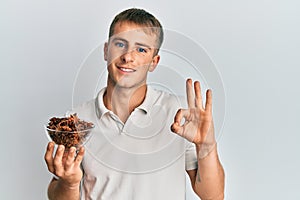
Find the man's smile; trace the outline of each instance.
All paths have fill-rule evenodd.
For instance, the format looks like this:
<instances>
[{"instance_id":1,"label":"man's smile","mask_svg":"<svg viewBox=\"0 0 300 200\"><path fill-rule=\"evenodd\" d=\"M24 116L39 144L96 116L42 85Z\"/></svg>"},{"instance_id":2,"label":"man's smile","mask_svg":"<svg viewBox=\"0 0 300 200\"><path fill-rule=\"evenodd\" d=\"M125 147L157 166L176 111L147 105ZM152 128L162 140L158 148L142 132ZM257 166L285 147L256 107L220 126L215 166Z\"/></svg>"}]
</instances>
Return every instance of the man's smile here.
<instances>
[{"instance_id":1,"label":"man's smile","mask_svg":"<svg viewBox=\"0 0 300 200\"><path fill-rule=\"evenodd\" d=\"M118 69L123 72L127 73L131 73L137 71L133 69L132 68L122 67L117 66Z\"/></svg>"}]
</instances>

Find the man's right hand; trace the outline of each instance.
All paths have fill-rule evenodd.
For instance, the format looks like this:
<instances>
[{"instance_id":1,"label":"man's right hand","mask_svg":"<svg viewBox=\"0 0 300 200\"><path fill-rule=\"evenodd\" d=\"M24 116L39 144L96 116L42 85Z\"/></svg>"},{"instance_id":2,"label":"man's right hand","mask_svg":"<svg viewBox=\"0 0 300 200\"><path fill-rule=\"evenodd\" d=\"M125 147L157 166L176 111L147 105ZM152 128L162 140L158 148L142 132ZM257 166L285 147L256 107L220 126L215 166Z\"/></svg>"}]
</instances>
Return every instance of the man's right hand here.
<instances>
[{"instance_id":1,"label":"man's right hand","mask_svg":"<svg viewBox=\"0 0 300 200\"><path fill-rule=\"evenodd\" d=\"M62 145L58 145L58 147L54 155L54 146L55 146L54 142L49 142L47 148L44 158L46 162L49 171L59 178L59 181L69 188L79 187L81 179L82 179L83 173L80 167L80 165L82 161L84 153L84 149L85 148L81 147L76 156L76 151L75 147L71 147L68 151L65 151L65 147Z\"/></svg>"}]
</instances>

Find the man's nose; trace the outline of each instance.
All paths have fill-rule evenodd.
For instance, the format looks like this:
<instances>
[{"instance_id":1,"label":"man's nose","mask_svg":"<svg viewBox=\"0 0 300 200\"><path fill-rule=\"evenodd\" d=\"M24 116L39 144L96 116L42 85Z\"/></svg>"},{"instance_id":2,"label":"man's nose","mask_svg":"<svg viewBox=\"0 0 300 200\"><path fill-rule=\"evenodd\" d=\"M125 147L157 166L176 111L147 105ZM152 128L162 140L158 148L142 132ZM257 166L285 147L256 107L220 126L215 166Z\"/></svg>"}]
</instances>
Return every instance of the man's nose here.
<instances>
[{"instance_id":1,"label":"man's nose","mask_svg":"<svg viewBox=\"0 0 300 200\"><path fill-rule=\"evenodd\" d=\"M135 54L134 50L128 50L123 54L122 54L121 58L123 62L127 63L130 62L134 61L134 54Z\"/></svg>"}]
</instances>

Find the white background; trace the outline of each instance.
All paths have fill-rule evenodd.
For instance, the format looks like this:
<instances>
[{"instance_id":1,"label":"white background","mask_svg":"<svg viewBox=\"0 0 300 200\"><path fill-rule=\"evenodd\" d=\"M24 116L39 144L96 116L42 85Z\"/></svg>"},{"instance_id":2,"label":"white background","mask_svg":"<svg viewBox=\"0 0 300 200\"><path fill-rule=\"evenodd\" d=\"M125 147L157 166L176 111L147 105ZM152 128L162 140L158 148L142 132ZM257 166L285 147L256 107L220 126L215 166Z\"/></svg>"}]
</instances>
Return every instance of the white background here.
<instances>
[{"instance_id":1,"label":"white background","mask_svg":"<svg viewBox=\"0 0 300 200\"><path fill-rule=\"evenodd\" d=\"M2 141L1 150L1 180L0 191L1 199L46 199L46 188L50 178L43 160L44 149L47 142L43 127L49 116L61 114L72 107L72 88L79 67L90 51L107 38L107 29L114 15L123 9L133 6L145 8L158 17L165 28L178 31L190 37L204 47L217 66L222 77L226 93L226 118L219 146L220 157L226 171L226 199L231 200L270 199L300 199L300 172L299 146L300 135L299 121L300 103L299 80L300 66L299 56L300 50L300 5L299 1L260 0L246 1L231 0L227 1L161 1L156 0L146 1L130 1L54 0L50 1L42 0L3 0L0 7L0 64L1 68L0 83L1 92L0 117ZM189 193L187 199L195 199Z\"/></svg>"}]
</instances>

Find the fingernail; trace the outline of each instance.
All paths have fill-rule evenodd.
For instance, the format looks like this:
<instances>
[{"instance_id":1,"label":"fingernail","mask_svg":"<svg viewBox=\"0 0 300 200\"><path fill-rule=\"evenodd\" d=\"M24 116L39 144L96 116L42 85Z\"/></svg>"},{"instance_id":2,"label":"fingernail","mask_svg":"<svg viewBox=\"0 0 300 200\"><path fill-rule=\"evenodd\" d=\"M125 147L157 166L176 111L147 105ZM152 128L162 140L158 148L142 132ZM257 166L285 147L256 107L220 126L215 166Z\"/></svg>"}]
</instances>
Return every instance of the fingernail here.
<instances>
[{"instance_id":1,"label":"fingernail","mask_svg":"<svg viewBox=\"0 0 300 200\"><path fill-rule=\"evenodd\" d=\"M61 151L65 148L61 145L58 146L60 147L58 147L60 151Z\"/></svg>"},{"instance_id":2,"label":"fingernail","mask_svg":"<svg viewBox=\"0 0 300 200\"><path fill-rule=\"evenodd\" d=\"M79 150L81 153L84 152L85 148L84 150L84 147L80 147L80 150Z\"/></svg>"},{"instance_id":3,"label":"fingernail","mask_svg":"<svg viewBox=\"0 0 300 200\"><path fill-rule=\"evenodd\" d=\"M73 153L75 151L75 147L71 147L70 149L70 153Z\"/></svg>"}]
</instances>

